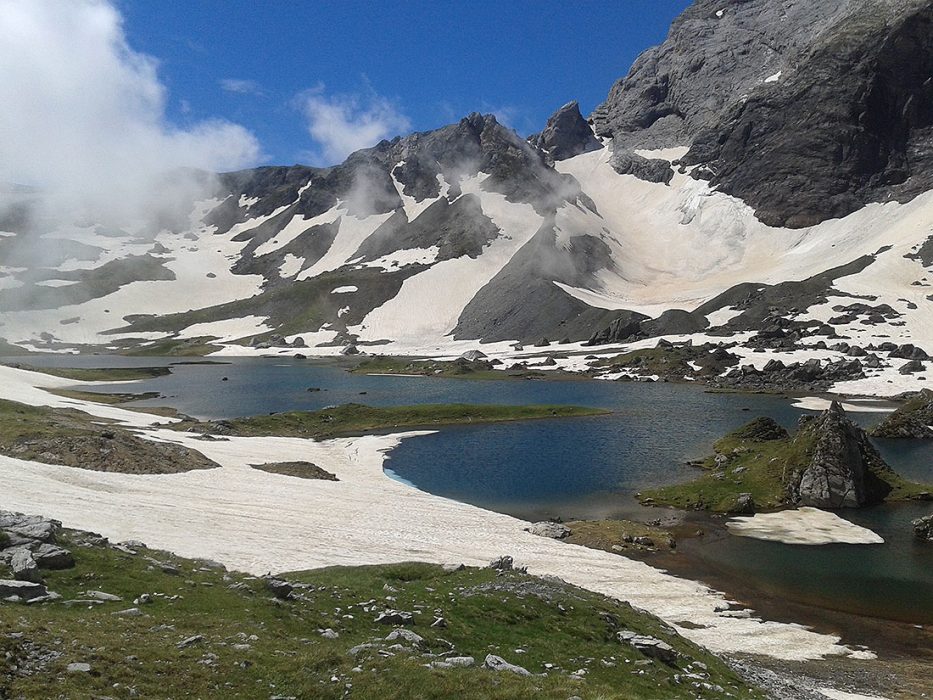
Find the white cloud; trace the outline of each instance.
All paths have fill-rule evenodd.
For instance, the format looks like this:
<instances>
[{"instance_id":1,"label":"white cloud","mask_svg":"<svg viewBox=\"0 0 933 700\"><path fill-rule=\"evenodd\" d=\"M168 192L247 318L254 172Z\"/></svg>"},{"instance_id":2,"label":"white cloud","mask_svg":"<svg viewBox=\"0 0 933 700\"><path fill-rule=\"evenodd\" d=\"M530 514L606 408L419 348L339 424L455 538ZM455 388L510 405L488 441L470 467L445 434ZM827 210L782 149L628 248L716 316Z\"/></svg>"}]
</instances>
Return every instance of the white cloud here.
<instances>
[{"instance_id":1,"label":"white cloud","mask_svg":"<svg viewBox=\"0 0 933 700\"><path fill-rule=\"evenodd\" d=\"M221 120L206 121L182 128L168 122L165 115L166 89L160 81L155 60L129 47L119 12L108 0L0 0L0 175L0 180L37 185L64 202L91 212L105 211L123 216L135 214L140 207L151 207L154 185L165 182L164 173L183 166L212 170L232 169L255 163L261 154L256 138L241 126Z\"/></svg>"},{"instance_id":2,"label":"white cloud","mask_svg":"<svg viewBox=\"0 0 933 700\"><path fill-rule=\"evenodd\" d=\"M261 95L262 91L261 87L256 81L244 79L227 78L219 81L221 87L224 91L238 94L257 95Z\"/></svg>"},{"instance_id":3,"label":"white cloud","mask_svg":"<svg viewBox=\"0 0 933 700\"><path fill-rule=\"evenodd\" d=\"M328 96L324 94L322 86L299 96L299 105L308 121L308 130L317 148L310 153L313 163L319 165L331 165L342 162L351 152L374 145L383 139L393 137L409 130L410 122L391 100L371 92L361 95L344 94Z\"/></svg>"}]
</instances>

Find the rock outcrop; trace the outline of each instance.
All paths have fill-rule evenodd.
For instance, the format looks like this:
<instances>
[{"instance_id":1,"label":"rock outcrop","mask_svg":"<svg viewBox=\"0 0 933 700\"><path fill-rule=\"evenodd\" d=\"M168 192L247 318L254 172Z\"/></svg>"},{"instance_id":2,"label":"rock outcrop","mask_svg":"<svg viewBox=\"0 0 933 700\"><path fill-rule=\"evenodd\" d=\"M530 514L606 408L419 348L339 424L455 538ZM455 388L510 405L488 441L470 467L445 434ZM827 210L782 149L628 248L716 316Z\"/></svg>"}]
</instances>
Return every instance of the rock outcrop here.
<instances>
[{"instance_id":1,"label":"rock outcrop","mask_svg":"<svg viewBox=\"0 0 933 700\"><path fill-rule=\"evenodd\" d=\"M601 148L601 144L595 137L591 127L582 116L577 102L573 101L564 105L549 118L543 131L528 138L529 142L546 153L553 161L558 161Z\"/></svg>"},{"instance_id":2,"label":"rock outcrop","mask_svg":"<svg viewBox=\"0 0 933 700\"><path fill-rule=\"evenodd\" d=\"M888 416L877 426L872 429L870 433L873 437L888 438L933 439L933 394L933 390L925 389L909 397L905 404Z\"/></svg>"},{"instance_id":3,"label":"rock outcrop","mask_svg":"<svg viewBox=\"0 0 933 700\"><path fill-rule=\"evenodd\" d=\"M870 472L889 469L869 441L866 433L847 418L841 405L834 400L829 409L802 427L795 440L799 446L807 445L809 458L806 467L791 476L791 501L798 506L813 506L823 508L836 508L859 507L882 500L890 489Z\"/></svg>"}]
</instances>

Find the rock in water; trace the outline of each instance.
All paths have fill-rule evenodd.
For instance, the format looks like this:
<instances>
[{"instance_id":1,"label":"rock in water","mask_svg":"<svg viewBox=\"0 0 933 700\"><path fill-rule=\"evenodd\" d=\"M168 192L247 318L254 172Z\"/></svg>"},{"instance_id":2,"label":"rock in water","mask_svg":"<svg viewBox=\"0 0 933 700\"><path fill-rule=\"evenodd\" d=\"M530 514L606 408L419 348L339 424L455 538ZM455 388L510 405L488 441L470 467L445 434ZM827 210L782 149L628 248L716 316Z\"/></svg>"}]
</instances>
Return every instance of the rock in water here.
<instances>
[{"instance_id":1,"label":"rock in water","mask_svg":"<svg viewBox=\"0 0 933 700\"><path fill-rule=\"evenodd\" d=\"M794 502L798 505L832 508L858 507L881 500L886 494L876 478L868 472L871 468L888 469L881 457L868 440L866 433L847 418L841 405L834 400L829 408L803 428L797 439L813 439L813 444L809 464L803 471L796 486Z\"/></svg>"},{"instance_id":2,"label":"rock in water","mask_svg":"<svg viewBox=\"0 0 933 700\"><path fill-rule=\"evenodd\" d=\"M913 520L912 523L915 537L921 541L933 543L933 515L929 515L924 517Z\"/></svg>"}]
</instances>

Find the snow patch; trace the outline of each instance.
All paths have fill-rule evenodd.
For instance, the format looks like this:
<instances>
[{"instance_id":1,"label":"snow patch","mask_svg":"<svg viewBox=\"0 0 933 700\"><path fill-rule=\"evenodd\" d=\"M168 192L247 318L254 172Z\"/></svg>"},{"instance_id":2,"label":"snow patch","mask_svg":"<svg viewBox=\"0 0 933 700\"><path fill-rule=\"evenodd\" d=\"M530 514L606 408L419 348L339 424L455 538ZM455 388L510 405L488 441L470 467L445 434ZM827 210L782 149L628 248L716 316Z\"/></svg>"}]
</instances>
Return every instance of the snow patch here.
<instances>
[{"instance_id":1,"label":"snow patch","mask_svg":"<svg viewBox=\"0 0 933 700\"><path fill-rule=\"evenodd\" d=\"M833 513L810 507L771 513L758 513L752 516L735 517L727 523L727 528L732 534L766 540L798 545L818 545L838 543L853 544L883 544L884 540L874 532L850 522Z\"/></svg>"}]
</instances>

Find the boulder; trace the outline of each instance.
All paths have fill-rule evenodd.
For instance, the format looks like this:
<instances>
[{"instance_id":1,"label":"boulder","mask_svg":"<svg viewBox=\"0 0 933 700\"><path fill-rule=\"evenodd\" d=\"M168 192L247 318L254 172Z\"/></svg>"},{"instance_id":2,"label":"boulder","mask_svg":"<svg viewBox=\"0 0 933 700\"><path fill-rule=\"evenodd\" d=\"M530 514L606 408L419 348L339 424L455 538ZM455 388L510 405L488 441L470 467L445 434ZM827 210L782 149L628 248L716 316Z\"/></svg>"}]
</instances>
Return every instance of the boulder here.
<instances>
[{"instance_id":1,"label":"boulder","mask_svg":"<svg viewBox=\"0 0 933 700\"><path fill-rule=\"evenodd\" d=\"M571 530L567 526L560 523L545 521L535 523L531 526L524 529L532 534L553 539L563 539L571 534Z\"/></svg>"},{"instance_id":2,"label":"boulder","mask_svg":"<svg viewBox=\"0 0 933 700\"><path fill-rule=\"evenodd\" d=\"M755 504L751 493L740 493L728 510L729 514L742 515L751 515L755 513Z\"/></svg>"},{"instance_id":3,"label":"boulder","mask_svg":"<svg viewBox=\"0 0 933 700\"><path fill-rule=\"evenodd\" d=\"M45 543L41 543L33 552L33 557L40 568L55 570L71 568L75 566L75 561L71 552L63 548L56 545Z\"/></svg>"},{"instance_id":4,"label":"boulder","mask_svg":"<svg viewBox=\"0 0 933 700\"><path fill-rule=\"evenodd\" d=\"M489 564L489 568L499 571L511 571L514 567L514 561L512 557L507 555L503 555L494 560Z\"/></svg>"},{"instance_id":5,"label":"boulder","mask_svg":"<svg viewBox=\"0 0 933 700\"><path fill-rule=\"evenodd\" d=\"M399 628L394 630L386 636L385 641L402 641L418 647L422 647L426 645L424 638L412 631L403 628Z\"/></svg>"},{"instance_id":6,"label":"boulder","mask_svg":"<svg viewBox=\"0 0 933 700\"><path fill-rule=\"evenodd\" d=\"M501 657L491 654L486 656L483 664L485 668L499 672L509 672L524 676L531 676L531 674L527 669L510 663L506 661Z\"/></svg>"},{"instance_id":7,"label":"boulder","mask_svg":"<svg viewBox=\"0 0 933 700\"><path fill-rule=\"evenodd\" d=\"M42 583L42 581L38 566L31 552L27 549L17 549L10 561L10 566L13 576L16 580L37 583Z\"/></svg>"},{"instance_id":8,"label":"boulder","mask_svg":"<svg viewBox=\"0 0 933 700\"><path fill-rule=\"evenodd\" d=\"M617 638L620 642L631 646L646 656L650 657L671 665L675 664L678 658L678 653L669 645L661 640L654 637L639 634L629 630L624 630L617 633Z\"/></svg>"},{"instance_id":9,"label":"boulder","mask_svg":"<svg viewBox=\"0 0 933 700\"><path fill-rule=\"evenodd\" d=\"M294 588L292 584L284 580L276 578L268 578L265 582L266 587L277 599L284 600L289 598Z\"/></svg>"},{"instance_id":10,"label":"boulder","mask_svg":"<svg viewBox=\"0 0 933 700\"><path fill-rule=\"evenodd\" d=\"M925 369L923 362L918 359L912 359L901 366L898 370L899 373L903 375L911 374L924 371Z\"/></svg>"},{"instance_id":11,"label":"boulder","mask_svg":"<svg viewBox=\"0 0 933 700\"><path fill-rule=\"evenodd\" d=\"M378 615L375 619L375 623L391 625L410 625L415 623L411 612L394 610L386 610Z\"/></svg>"},{"instance_id":12,"label":"boulder","mask_svg":"<svg viewBox=\"0 0 933 700\"><path fill-rule=\"evenodd\" d=\"M11 597L15 597L21 600L28 600L44 596L48 593L45 586L41 584L29 581L15 580L0 580L0 599L5 599Z\"/></svg>"}]
</instances>

